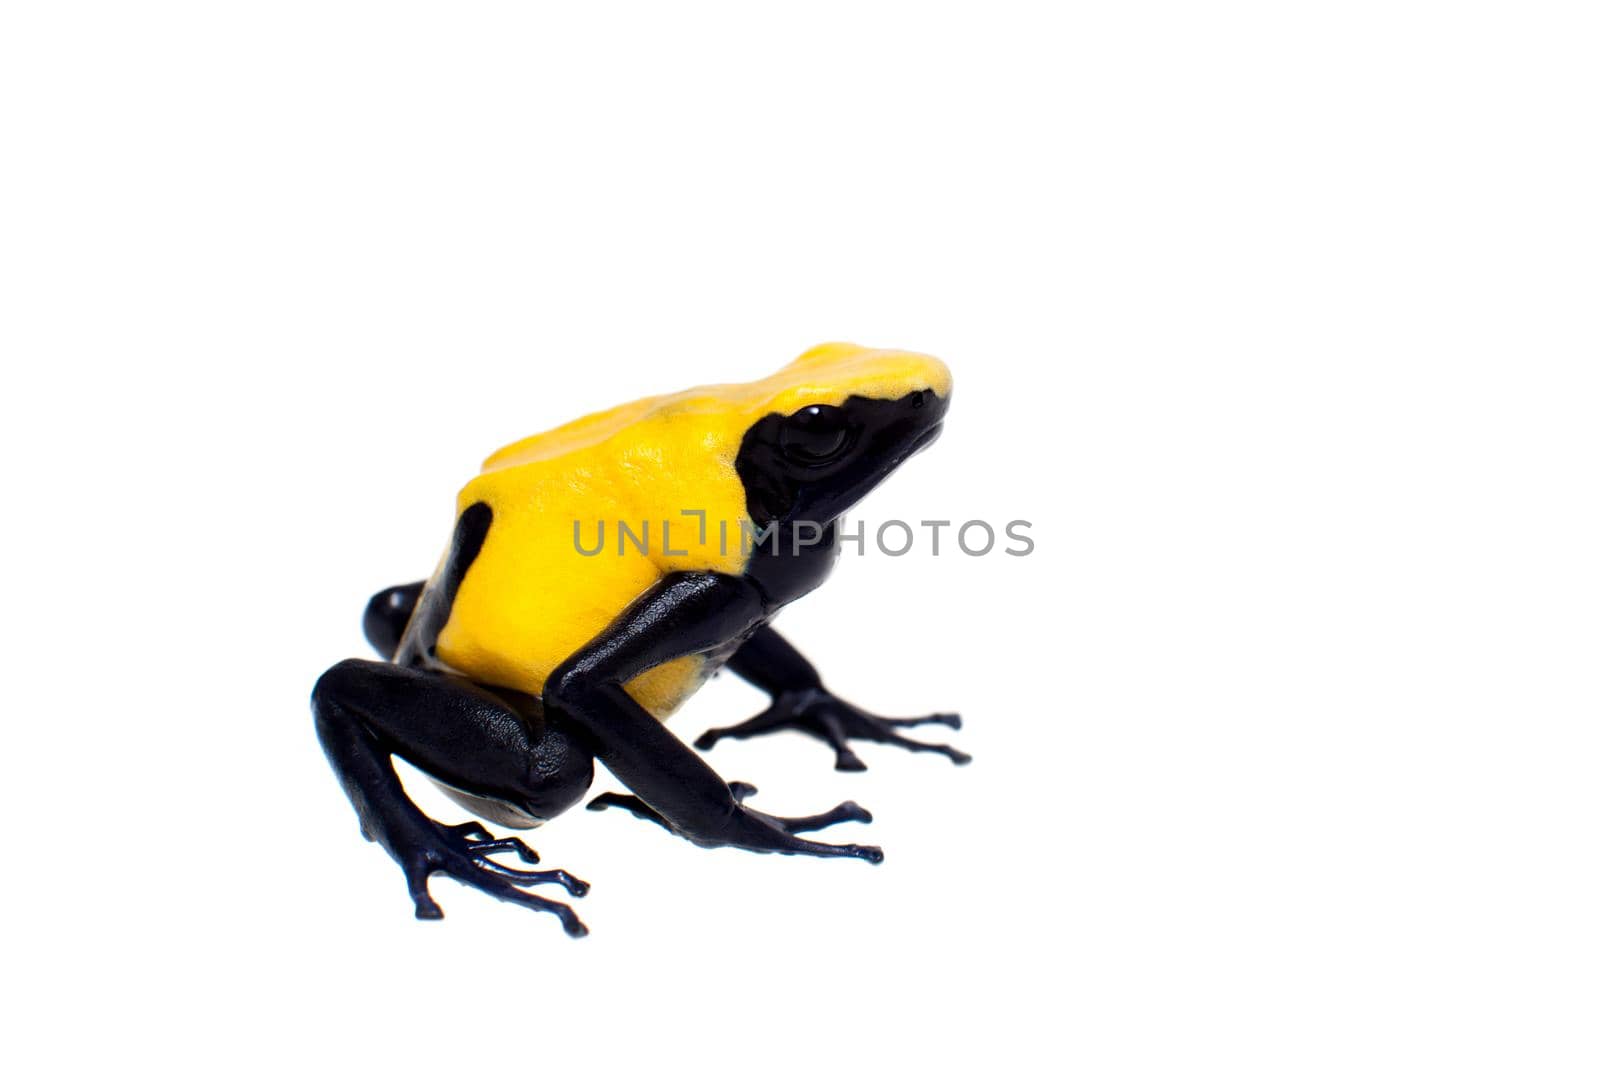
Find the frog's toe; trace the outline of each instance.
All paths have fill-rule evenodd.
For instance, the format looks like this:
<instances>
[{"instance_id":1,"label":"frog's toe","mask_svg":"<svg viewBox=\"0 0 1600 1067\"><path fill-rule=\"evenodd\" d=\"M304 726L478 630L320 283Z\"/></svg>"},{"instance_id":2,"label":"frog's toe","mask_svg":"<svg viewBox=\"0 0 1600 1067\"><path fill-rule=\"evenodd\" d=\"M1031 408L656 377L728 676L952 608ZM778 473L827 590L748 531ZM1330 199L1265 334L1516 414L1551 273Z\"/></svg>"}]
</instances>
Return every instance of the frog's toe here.
<instances>
[{"instance_id":1,"label":"frog's toe","mask_svg":"<svg viewBox=\"0 0 1600 1067\"><path fill-rule=\"evenodd\" d=\"M460 835L467 849L476 855L485 856L514 851L524 863L535 864L540 862L539 854L518 837L497 838L479 822L468 822L447 828L452 832Z\"/></svg>"},{"instance_id":2,"label":"frog's toe","mask_svg":"<svg viewBox=\"0 0 1600 1067\"><path fill-rule=\"evenodd\" d=\"M841 740L831 743L835 749L836 755L835 769L844 772L863 772L868 769L867 765L849 746L847 741Z\"/></svg>"},{"instance_id":3,"label":"frog's toe","mask_svg":"<svg viewBox=\"0 0 1600 1067\"><path fill-rule=\"evenodd\" d=\"M872 823L873 819L872 813L854 801L846 801L823 813L811 816L793 817L771 816L790 833L800 833L818 830L846 822Z\"/></svg>"},{"instance_id":4,"label":"frog's toe","mask_svg":"<svg viewBox=\"0 0 1600 1067\"><path fill-rule=\"evenodd\" d=\"M845 801L826 812L810 816L788 817L766 814L760 817L791 835L818 830L846 822L872 823L873 817L869 811L854 801ZM656 824L679 836L685 836L657 812L636 796L616 793L599 794L588 806L589 810L599 811L614 808L628 811L639 818ZM747 782L732 781L727 783L734 800L742 805L743 801L757 793L756 787ZM881 850L860 846L847 846L858 851L852 853L875 863L881 861ZM804 844L809 850L841 848L802 841L795 844Z\"/></svg>"}]
</instances>

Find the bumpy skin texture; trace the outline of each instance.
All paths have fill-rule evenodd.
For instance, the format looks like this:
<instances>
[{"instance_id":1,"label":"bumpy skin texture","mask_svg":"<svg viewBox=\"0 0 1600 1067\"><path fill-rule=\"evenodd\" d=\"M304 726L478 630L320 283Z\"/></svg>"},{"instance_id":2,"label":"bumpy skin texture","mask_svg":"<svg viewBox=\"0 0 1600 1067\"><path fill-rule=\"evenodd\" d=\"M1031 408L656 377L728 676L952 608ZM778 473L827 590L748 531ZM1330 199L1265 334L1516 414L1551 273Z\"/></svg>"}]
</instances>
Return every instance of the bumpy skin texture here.
<instances>
[{"instance_id":1,"label":"bumpy skin texture","mask_svg":"<svg viewBox=\"0 0 1600 1067\"><path fill-rule=\"evenodd\" d=\"M769 625L781 607L819 585L833 567L838 515L937 435L949 401L950 374L940 361L909 353L825 344L772 376L746 385L705 387L600 412L501 449L460 493L452 542L431 579L382 591L369 602L363 629L387 663L347 660L322 675L311 698L318 736L368 835L401 865L420 919L443 915L427 891L427 878L440 872L506 901L554 914L574 937L586 932L569 907L525 888L549 883L581 896L588 886L565 872L512 867L492 857L509 853L534 864L538 857L518 838L497 839L478 823L445 826L428 819L408 799L391 765L396 754L427 773L470 812L508 827L533 827L575 805L588 790L597 758L633 793L597 796L589 808L620 807L703 846L882 860L875 846L825 844L800 834L871 815L850 801L817 816L781 817L746 806L754 786L725 782L662 722L712 671L724 664L771 695L770 707L746 723L702 735L699 746L793 728L832 745L839 770L865 769L848 742L869 739L968 761L963 752L902 737L899 728L927 723L960 726L954 714L887 720L831 695L809 663ZM647 535L591 553L579 549L620 522ZM768 532L764 542L749 537L752 525Z\"/></svg>"}]
</instances>

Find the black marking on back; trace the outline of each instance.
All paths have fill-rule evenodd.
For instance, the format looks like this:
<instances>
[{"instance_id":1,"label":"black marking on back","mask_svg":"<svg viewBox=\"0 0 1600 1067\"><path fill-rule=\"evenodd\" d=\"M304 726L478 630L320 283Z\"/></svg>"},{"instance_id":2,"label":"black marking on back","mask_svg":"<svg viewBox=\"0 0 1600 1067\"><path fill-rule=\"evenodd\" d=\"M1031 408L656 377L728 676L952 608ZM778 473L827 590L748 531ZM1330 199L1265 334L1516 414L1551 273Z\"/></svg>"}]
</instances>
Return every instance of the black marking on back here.
<instances>
[{"instance_id":1,"label":"black marking on back","mask_svg":"<svg viewBox=\"0 0 1600 1067\"><path fill-rule=\"evenodd\" d=\"M462 511L454 530L450 551L437 581L430 584L417 607L395 660L400 665L414 666L437 663L436 647L439 634L448 622L458 590L467 572L480 553L493 519L492 509L487 503L479 502Z\"/></svg>"}]
</instances>

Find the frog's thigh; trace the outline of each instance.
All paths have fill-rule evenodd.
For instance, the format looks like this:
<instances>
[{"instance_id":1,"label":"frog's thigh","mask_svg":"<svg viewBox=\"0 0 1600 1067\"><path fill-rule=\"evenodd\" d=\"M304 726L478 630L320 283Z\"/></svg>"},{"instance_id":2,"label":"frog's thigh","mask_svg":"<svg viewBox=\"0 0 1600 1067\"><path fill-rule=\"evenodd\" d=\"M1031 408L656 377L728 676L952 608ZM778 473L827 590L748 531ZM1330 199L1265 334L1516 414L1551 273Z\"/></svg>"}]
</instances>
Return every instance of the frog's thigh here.
<instances>
[{"instance_id":1,"label":"frog's thigh","mask_svg":"<svg viewBox=\"0 0 1600 1067\"><path fill-rule=\"evenodd\" d=\"M348 659L325 673L313 697L319 714L354 717L374 735L381 750L397 755L430 775L474 813L505 825L528 826L552 817L576 803L592 783L593 761L589 751L560 727L513 705L497 694L443 674L385 663Z\"/></svg>"}]
</instances>

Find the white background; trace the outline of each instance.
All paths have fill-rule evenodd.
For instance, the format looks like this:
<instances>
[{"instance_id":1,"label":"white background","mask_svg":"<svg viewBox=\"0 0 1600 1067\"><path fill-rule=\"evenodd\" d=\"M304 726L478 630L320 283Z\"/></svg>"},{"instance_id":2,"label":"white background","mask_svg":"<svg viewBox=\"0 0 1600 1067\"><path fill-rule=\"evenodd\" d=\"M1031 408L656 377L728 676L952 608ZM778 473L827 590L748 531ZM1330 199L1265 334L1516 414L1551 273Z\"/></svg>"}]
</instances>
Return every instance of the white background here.
<instances>
[{"instance_id":1,"label":"white background","mask_svg":"<svg viewBox=\"0 0 1600 1067\"><path fill-rule=\"evenodd\" d=\"M119 1060L583 1063L1592 1064L1600 1054L1597 703L1597 44L1587 5L1469 4L740 5L8 4L0 30L5 509L4 948L9 1061ZM767 809L797 814L857 797L879 820L820 836L883 844L884 866L701 851L621 814L573 813L533 835L546 860L592 880L588 940L439 879L444 923L415 923L398 870L357 828L313 738L306 694L325 665L362 651L358 613L373 589L426 575L447 539L455 489L497 445L600 406L697 383L758 377L827 338L915 348L945 357L958 382L946 436L861 507L856 518L1032 520L1033 556L851 558L784 622L839 692L888 715L957 707L972 766L870 748L866 776L835 775L825 749L797 736L723 745L713 764L760 784ZM674 724L687 737L757 710L761 695L731 677L715 680ZM417 797L443 818L451 805L422 783Z\"/></svg>"}]
</instances>

